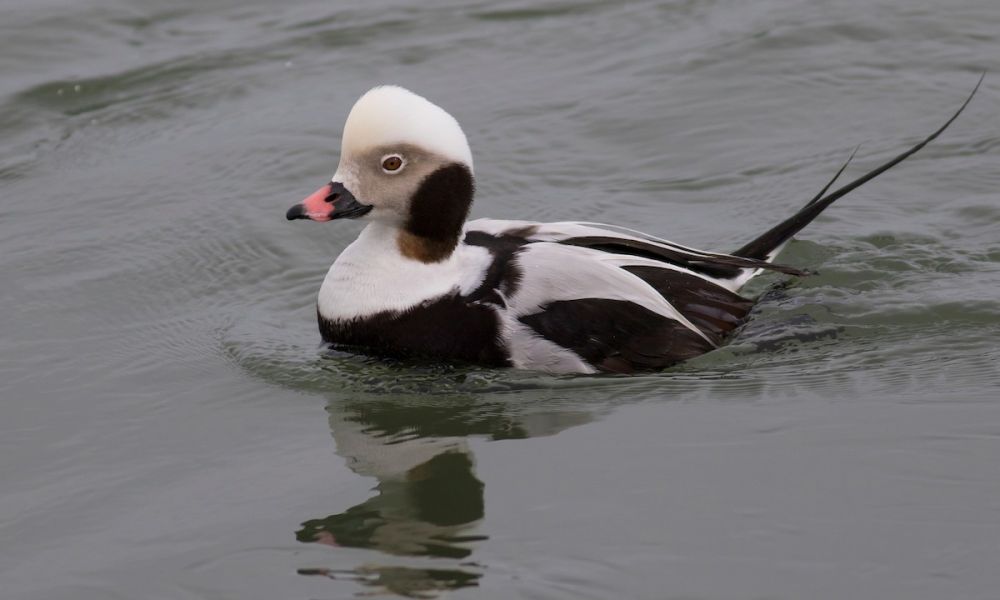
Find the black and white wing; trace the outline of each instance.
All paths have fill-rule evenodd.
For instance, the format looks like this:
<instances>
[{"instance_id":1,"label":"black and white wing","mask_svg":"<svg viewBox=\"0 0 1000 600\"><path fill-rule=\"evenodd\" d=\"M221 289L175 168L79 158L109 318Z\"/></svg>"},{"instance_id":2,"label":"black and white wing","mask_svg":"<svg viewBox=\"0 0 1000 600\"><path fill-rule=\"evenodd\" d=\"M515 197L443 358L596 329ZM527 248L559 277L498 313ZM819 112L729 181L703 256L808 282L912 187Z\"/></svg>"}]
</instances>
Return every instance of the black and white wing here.
<instances>
[{"instance_id":1,"label":"black and white wing","mask_svg":"<svg viewBox=\"0 0 1000 600\"><path fill-rule=\"evenodd\" d=\"M537 223L483 219L468 223L466 243L488 247L496 256L479 291L479 299L498 304L502 334L514 366L557 372L630 372L659 370L717 348L745 318L753 303L733 291L752 273L773 266L757 260L701 252L666 242L592 225L576 223Z\"/></svg>"}]
</instances>

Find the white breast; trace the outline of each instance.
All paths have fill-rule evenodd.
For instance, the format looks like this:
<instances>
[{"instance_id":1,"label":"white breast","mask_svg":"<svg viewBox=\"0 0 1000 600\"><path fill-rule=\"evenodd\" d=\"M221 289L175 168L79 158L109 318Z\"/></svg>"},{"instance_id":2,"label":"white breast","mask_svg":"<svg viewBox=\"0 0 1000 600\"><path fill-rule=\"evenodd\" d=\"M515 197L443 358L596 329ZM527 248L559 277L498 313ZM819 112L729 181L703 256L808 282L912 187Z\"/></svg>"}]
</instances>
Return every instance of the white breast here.
<instances>
[{"instance_id":1,"label":"white breast","mask_svg":"<svg viewBox=\"0 0 1000 600\"><path fill-rule=\"evenodd\" d=\"M396 243L397 228L374 221L364 229L356 241L345 249L330 268L319 292L318 311L324 318L332 320L347 320L386 311L401 311L431 299L456 291L462 294L470 293L482 282L492 256L485 248L461 245L446 261L429 264L407 258L400 253Z\"/></svg>"}]
</instances>

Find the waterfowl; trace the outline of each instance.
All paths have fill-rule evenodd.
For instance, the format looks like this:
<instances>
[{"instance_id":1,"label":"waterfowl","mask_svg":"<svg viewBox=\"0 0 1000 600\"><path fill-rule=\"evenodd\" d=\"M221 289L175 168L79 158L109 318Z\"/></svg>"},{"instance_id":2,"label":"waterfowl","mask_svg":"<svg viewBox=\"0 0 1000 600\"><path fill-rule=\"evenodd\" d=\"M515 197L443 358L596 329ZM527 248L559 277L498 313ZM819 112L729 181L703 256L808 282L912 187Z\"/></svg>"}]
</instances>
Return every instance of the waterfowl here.
<instances>
[{"instance_id":1,"label":"waterfowl","mask_svg":"<svg viewBox=\"0 0 1000 600\"><path fill-rule=\"evenodd\" d=\"M344 127L339 165L330 182L287 211L287 220L363 219L368 223L357 239L334 260L318 293L317 312L322 340L334 346L367 354L450 361L560 373L633 373L659 370L718 348L745 321L755 301L738 293L751 278L766 270L802 277L803 270L773 262L788 241L836 200L912 155L943 132L968 105L983 79L945 125L908 150L837 190L827 193L848 163L799 211L731 253L704 252L622 227L582 222L545 223L488 219L466 220L475 189L472 153L459 122L436 104L404 88L388 85L371 89L353 105Z\"/></svg>"}]
</instances>

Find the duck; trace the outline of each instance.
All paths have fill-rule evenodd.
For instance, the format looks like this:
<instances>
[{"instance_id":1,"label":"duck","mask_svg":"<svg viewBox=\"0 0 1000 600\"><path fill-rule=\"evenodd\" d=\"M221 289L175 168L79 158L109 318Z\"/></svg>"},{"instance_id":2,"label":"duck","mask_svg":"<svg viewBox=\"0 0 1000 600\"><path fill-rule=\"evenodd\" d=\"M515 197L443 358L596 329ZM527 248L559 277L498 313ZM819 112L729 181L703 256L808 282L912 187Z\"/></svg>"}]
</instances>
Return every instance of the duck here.
<instances>
[{"instance_id":1,"label":"duck","mask_svg":"<svg viewBox=\"0 0 1000 600\"><path fill-rule=\"evenodd\" d=\"M774 261L789 240L838 199L911 156L940 135L962 113L982 83L982 79L946 124L906 151L834 191L829 191L854 156L853 152L823 188L796 212L732 252L702 251L624 227L588 222L537 222L529 220L467 219L476 189L473 158L466 135L456 119L437 104L403 87L383 84L363 94L351 108L343 128L339 163L330 181L286 211L286 219L325 222L348 218L366 222L358 237L337 256L320 286L316 306L320 336L329 347L367 355L530 370L553 374L629 374L659 371L722 347L746 321L757 300L739 293L751 279L768 271L801 278L810 272Z\"/></svg>"}]
</instances>

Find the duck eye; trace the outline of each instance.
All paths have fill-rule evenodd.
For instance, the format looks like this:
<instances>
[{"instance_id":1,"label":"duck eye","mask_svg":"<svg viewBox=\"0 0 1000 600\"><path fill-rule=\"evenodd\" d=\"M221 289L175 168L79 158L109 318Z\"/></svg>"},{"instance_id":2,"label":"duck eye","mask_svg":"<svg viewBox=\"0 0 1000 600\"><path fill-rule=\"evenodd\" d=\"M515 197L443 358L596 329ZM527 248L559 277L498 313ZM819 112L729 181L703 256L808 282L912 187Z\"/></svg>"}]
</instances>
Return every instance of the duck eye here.
<instances>
[{"instance_id":1,"label":"duck eye","mask_svg":"<svg viewBox=\"0 0 1000 600\"><path fill-rule=\"evenodd\" d=\"M403 159L397 155L390 155L382 159L381 165L383 170L388 173L396 172L402 168L403 164Z\"/></svg>"}]
</instances>

